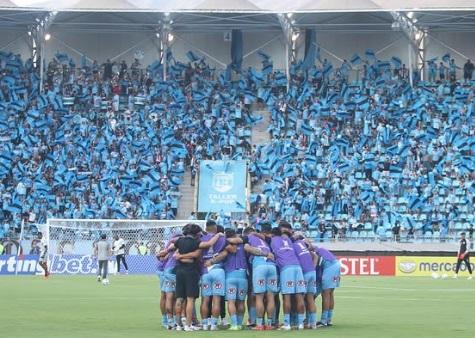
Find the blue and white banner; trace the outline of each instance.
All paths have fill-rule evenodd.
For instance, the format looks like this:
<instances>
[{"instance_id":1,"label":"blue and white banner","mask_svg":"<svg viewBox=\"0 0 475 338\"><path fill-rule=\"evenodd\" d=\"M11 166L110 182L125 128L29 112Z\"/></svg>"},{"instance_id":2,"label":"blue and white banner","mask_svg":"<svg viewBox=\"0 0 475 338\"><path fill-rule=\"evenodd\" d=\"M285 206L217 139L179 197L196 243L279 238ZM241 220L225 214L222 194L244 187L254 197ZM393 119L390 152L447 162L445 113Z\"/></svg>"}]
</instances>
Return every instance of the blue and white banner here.
<instances>
[{"instance_id":1,"label":"blue and white banner","mask_svg":"<svg viewBox=\"0 0 475 338\"><path fill-rule=\"evenodd\" d=\"M51 274L96 274L98 266L97 259L90 255L49 255L48 264ZM22 256L10 255L0 255L0 275L34 275L43 273L43 269L39 265L39 255L26 255ZM126 259L129 269L129 274L155 274L157 271L157 260L155 256L151 255L142 256L138 255L126 255ZM116 271L116 267L115 256L109 260L109 272L110 274ZM123 266L120 270L123 271Z\"/></svg>"},{"instance_id":2,"label":"blue and white banner","mask_svg":"<svg viewBox=\"0 0 475 338\"><path fill-rule=\"evenodd\" d=\"M198 212L246 212L246 198L247 200L246 188L247 166L246 161L202 161L200 165L198 204Z\"/></svg>"}]
</instances>

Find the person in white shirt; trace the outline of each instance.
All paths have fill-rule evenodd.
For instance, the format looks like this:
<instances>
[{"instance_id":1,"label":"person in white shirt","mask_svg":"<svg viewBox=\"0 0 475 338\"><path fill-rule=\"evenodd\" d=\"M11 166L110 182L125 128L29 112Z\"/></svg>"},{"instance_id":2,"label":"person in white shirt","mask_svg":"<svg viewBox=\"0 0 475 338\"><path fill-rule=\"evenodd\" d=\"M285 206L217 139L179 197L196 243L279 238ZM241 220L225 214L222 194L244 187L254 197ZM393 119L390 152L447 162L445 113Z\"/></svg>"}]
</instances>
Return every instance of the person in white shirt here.
<instances>
[{"instance_id":1,"label":"person in white shirt","mask_svg":"<svg viewBox=\"0 0 475 338\"><path fill-rule=\"evenodd\" d=\"M125 268L126 274L128 274L128 266L125 259L125 243L124 239L120 238L118 234L114 236L113 249L112 247L113 252L116 256L116 258L117 272L120 273L121 262L122 262Z\"/></svg>"},{"instance_id":2,"label":"person in white shirt","mask_svg":"<svg viewBox=\"0 0 475 338\"><path fill-rule=\"evenodd\" d=\"M39 256L39 264L44 270L44 277L48 279L49 273L47 263L48 256L47 255L48 251L48 247L46 237L45 239L40 231L38 234L38 238L37 247L38 245L40 255Z\"/></svg>"}]
</instances>

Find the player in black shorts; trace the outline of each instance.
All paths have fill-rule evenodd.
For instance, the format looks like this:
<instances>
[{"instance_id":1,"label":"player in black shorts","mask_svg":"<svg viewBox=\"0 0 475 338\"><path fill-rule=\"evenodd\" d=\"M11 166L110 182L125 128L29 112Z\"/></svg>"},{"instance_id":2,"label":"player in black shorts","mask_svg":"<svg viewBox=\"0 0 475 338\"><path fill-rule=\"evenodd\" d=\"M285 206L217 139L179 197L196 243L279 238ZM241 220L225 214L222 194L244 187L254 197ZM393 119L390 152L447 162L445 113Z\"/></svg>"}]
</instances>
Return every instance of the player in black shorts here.
<instances>
[{"instance_id":1,"label":"player in black shorts","mask_svg":"<svg viewBox=\"0 0 475 338\"><path fill-rule=\"evenodd\" d=\"M452 278L458 278L458 273L460 269L462 262L464 262L470 274L471 275L467 278L470 280L472 279L472 271L470 263L470 252L469 250L470 246L470 242L466 239L465 234L463 231L461 234L460 246L459 249L457 256L457 263L454 277Z\"/></svg>"},{"instance_id":2,"label":"player in black shorts","mask_svg":"<svg viewBox=\"0 0 475 338\"><path fill-rule=\"evenodd\" d=\"M177 262L175 269L176 277L176 287L175 291L176 301L176 313L178 317L182 312L186 302L185 314L186 312L186 324L184 328L185 331L192 331L200 329L192 325L193 313L195 306L195 299L199 297L200 290L199 286L200 278L200 267L201 249L207 249L214 245L220 237L225 235L222 233L217 233L209 240L205 242L200 242L200 237L202 230L197 224L187 224L183 229L183 236L176 241L174 245L176 251L174 255ZM181 330L181 318L177 318L177 330Z\"/></svg>"},{"instance_id":3,"label":"player in black shorts","mask_svg":"<svg viewBox=\"0 0 475 338\"><path fill-rule=\"evenodd\" d=\"M184 237L179 238L175 243L176 251L175 256L177 263L175 268L176 276L176 314L179 316L182 312L182 308L186 300L186 324L184 328L185 331L193 331L197 329L192 324L193 311L195 303L195 299L199 297L200 266L199 265L201 253L200 244L198 237L201 232L201 228L195 224L188 224L183 229L183 233ZM181 318L178 318L177 325L181 322Z\"/></svg>"}]
</instances>

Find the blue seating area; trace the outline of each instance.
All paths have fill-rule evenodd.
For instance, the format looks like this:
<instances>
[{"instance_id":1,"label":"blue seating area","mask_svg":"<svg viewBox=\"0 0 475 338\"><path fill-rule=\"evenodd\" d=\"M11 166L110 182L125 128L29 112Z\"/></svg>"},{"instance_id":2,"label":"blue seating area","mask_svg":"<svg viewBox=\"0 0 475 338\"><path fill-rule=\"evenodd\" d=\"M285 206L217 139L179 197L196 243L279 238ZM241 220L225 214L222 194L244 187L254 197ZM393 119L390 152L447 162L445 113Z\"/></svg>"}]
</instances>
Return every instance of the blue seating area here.
<instances>
[{"instance_id":1,"label":"blue seating area","mask_svg":"<svg viewBox=\"0 0 475 338\"><path fill-rule=\"evenodd\" d=\"M48 217L65 218L125 218L174 219L176 213L185 166L204 158L222 159L222 148L233 147L233 159L245 158L250 150L250 125L259 119L251 114L244 103L244 87L231 88L229 81L211 79L211 69L202 61L189 64L177 62L171 66L168 82L161 81L161 66L156 63L141 71L136 65L127 70L127 65L103 65L101 73L97 63L76 68L66 54L59 54L49 63L44 93L39 93L39 77L30 60L23 62L19 56L1 52L0 57L1 62L0 123L0 189L1 194L0 223L4 225L4 233L19 228L22 219L42 225Z\"/></svg>"},{"instance_id":2,"label":"blue seating area","mask_svg":"<svg viewBox=\"0 0 475 338\"><path fill-rule=\"evenodd\" d=\"M405 68L398 59L378 60L370 50L364 56L354 56L338 68L325 59L306 69L303 62L292 64L289 80L282 71L273 70L272 57L261 52L262 68L218 73L194 53L187 53L188 60L172 62L167 81L162 80L162 67L158 61L144 69L138 64L83 64L78 68L66 54L58 53L47 67L44 92L39 93L39 76L31 61L10 53L0 52L0 225L0 238L19 228L22 221L42 224L49 218L126 218L173 219L176 215L180 192L184 171L204 159L249 159L253 184L262 184L262 192L251 195L252 214L250 222L287 220L316 238L361 240L394 238L428 240L443 238L474 226L475 82L439 80L424 82ZM252 113L257 106L271 111L268 130L271 140L269 144L251 147L251 126L263 118ZM347 74L349 68L360 72L361 81L349 81Z\"/></svg>"},{"instance_id":3,"label":"blue seating area","mask_svg":"<svg viewBox=\"0 0 475 338\"><path fill-rule=\"evenodd\" d=\"M367 51L363 67L352 64L362 72L362 81L350 83L325 60L318 66L304 72L295 67L288 92L284 91L268 97L266 103L272 114L272 120L268 129L272 139L271 144L260 147L256 152L253 170L256 180L263 182L263 193L252 196L259 220L284 218L308 230L313 237L359 240L375 239L424 240L444 239L461 231L474 228L474 152L475 148L474 125L474 81L455 81L456 70L454 62L447 55L442 58L451 64L447 68L452 81L437 78L435 83L420 81L414 73L411 86L410 73L396 60L382 61L370 56L375 54ZM361 62L362 58L356 55L351 60Z\"/></svg>"}]
</instances>

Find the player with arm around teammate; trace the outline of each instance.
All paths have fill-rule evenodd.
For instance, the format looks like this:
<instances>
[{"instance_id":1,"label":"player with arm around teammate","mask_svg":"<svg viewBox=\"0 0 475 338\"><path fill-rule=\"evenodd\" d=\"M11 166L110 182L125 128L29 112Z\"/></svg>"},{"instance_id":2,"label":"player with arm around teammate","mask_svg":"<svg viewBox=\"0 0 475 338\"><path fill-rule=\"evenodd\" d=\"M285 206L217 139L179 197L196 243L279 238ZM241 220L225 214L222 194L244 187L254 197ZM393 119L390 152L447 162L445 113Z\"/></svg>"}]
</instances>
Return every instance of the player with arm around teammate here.
<instances>
[{"instance_id":1,"label":"player with arm around teammate","mask_svg":"<svg viewBox=\"0 0 475 338\"><path fill-rule=\"evenodd\" d=\"M297 324L299 330L304 329L304 313L305 309L303 296L306 290L305 286L305 282L301 266L298 258L296 254L290 237L292 229L291 225L285 221L281 221L278 228L271 240L271 248L274 254L280 273L280 282L283 301L284 319L284 323L283 330L290 330L291 328L290 316L291 318L292 298L295 302L295 309L297 313Z\"/></svg>"},{"instance_id":2,"label":"player with arm around teammate","mask_svg":"<svg viewBox=\"0 0 475 338\"><path fill-rule=\"evenodd\" d=\"M226 243L224 234L217 232L217 224L212 220L208 220L206 224L206 233L201 236L201 240L200 247L203 251L202 261L201 292L202 300L201 307L202 329L217 330L217 324L221 311L221 297L225 297L225 273L223 268L221 262L226 256L227 252L225 251Z\"/></svg>"},{"instance_id":3,"label":"player with arm around teammate","mask_svg":"<svg viewBox=\"0 0 475 338\"><path fill-rule=\"evenodd\" d=\"M227 256L224 262L224 268L226 275L226 299L228 303L228 310L231 320L231 325L230 330L234 331L242 329L242 325L245 311L245 300L248 292L247 269L247 259L243 244L229 244L226 246ZM224 231L227 239L238 237L234 229L229 228Z\"/></svg>"},{"instance_id":4,"label":"player with arm around teammate","mask_svg":"<svg viewBox=\"0 0 475 338\"><path fill-rule=\"evenodd\" d=\"M321 269L321 279L322 301L322 309L321 320L317 323L317 327L332 326L332 320L334 308L334 290L340 286L340 264L337 258L329 251L320 247L314 247L314 251L318 258L318 263L316 269Z\"/></svg>"},{"instance_id":5,"label":"player with arm around teammate","mask_svg":"<svg viewBox=\"0 0 475 338\"><path fill-rule=\"evenodd\" d=\"M183 228L184 237L179 238L175 243L176 251L174 256L177 261L176 272L176 295L177 331L181 328L182 321L180 318L183 308L185 311L185 325L183 329L186 331L194 331L200 329L192 324L195 301L199 296L199 288L201 261L202 250L207 249L215 245L219 239L223 238L224 234L215 234L207 241L202 242L200 238L203 230L196 224L189 224ZM211 261L213 263L217 262L214 257Z\"/></svg>"},{"instance_id":6,"label":"player with arm around teammate","mask_svg":"<svg viewBox=\"0 0 475 338\"><path fill-rule=\"evenodd\" d=\"M160 256L160 251L162 250L158 247L156 248L157 268L157 277L159 278L160 296L160 309L162 316L162 326L166 328L167 328L168 324L168 320L166 308L166 293L164 290L164 267L169 254L163 257Z\"/></svg>"},{"instance_id":7,"label":"player with arm around teammate","mask_svg":"<svg viewBox=\"0 0 475 338\"><path fill-rule=\"evenodd\" d=\"M177 324L175 316L175 306L176 276L175 270L176 262L173 252L175 249L174 243L183 235L181 234L175 234L165 246L164 249L159 252L159 256L163 261L163 271L161 281L161 289L165 294L165 304L167 319L167 327L170 331L175 328Z\"/></svg>"},{"instance_id":8,"label":"player with arm around teammate","mask_svg":"<svg viewBox=\"0 0 475 338\"><path fill-rule=\"evenodd\" d=\"M183 229L183 237L180 237L175 243L176 250L173 256L177 263L175 268L176 276L176 288L175 292L176 296L176 330L182 330L181 324L183 323L181 316L183 308L185 311L184 331L193 331L199 329L192 324L195 301L199 296L200 263L201 251L199 238L201 234L201 228L195 224L187 224Z\"/></svg>"},{"instance_id":9,"label":"player with arm around teammate","mask_svg":"<svg viewBox=\"0 0 475 338\"><path fill-rule=\"evenodd\" d=\"M250 256L250 260L252 264L252 288L255 295L256 317L256 330L272 329L272 324L275 308L274 294L278 292L278 281L277 270L271 250L267 240L271 235L271 225L264 222L261 226L261 233L253 232L242 239L238 238L228 239L228 242L237 243L244 243L244 249ZM264 314L267 313L267 325L264 327Z\"/></svg>"},{"instance_id":10,"label":"player with arm around teammate","mask_svg":"<svg viewBox=\"0 0 475 338\"><path fill-rule=\"evenodd\" d=\"M311 245L304 237L302 233L297 232L292 235L293 241L293 246L303 272L305 283L306 292L305 295L305 305L307 316L307 324L309 328L316 329L317 315L315 301L315 295L317 294L316 263L316 256Z\"/></svg>"}]
</instances>

